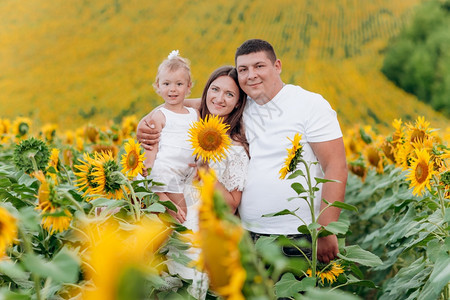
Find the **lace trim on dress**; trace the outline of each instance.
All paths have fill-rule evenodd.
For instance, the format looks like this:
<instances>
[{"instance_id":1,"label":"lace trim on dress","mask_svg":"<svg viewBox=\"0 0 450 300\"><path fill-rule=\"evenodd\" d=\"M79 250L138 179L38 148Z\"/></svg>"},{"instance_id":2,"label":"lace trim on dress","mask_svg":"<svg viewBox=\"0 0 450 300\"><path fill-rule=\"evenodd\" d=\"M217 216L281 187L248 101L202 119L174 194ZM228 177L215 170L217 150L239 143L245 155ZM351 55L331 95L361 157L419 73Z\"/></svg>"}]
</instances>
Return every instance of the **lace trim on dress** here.
<instances>
[{"instance_id":1,"label":"lace trim on dress","mask_svg":"<svg viewBox=\"0 0 450 300\"><path fill-rule=\"evenodd\" d=\"M226 159L223 160L217 163L213 163L210 165L215 171L217 175L218 181L221 182L228 191L238 190L241 191L243 190L246 182L247 173L247 169L249 161L249 158L243 146L232 145Z\"/></svg>"}]
</instances>

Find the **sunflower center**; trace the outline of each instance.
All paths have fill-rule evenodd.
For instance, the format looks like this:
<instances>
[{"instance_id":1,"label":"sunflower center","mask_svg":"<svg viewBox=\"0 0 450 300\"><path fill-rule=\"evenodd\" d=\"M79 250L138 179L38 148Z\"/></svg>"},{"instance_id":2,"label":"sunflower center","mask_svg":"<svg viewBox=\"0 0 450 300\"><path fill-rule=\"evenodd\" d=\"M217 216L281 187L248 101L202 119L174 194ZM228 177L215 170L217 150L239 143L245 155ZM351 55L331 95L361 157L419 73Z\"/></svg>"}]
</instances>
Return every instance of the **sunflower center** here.
<instances>
[{"instance_id":1,"label":"sunflower center","mask_svg":"<svg viewBox=\"0 0 450 300\"><path fill-rule=\"evenodd\" d=\"M137 153L133 152L131 152L128 154L127 161L127 167L131 169L135 169L137 167L138 163L138 157Z\"/></svg>"},{"instance_id":2,"label":"sunflower center","mask_svg":"<svg viewBox=\"0 0 450 300\"><path fill-rule=\"evenodd\" d=\"M28 133L29 129L29 128L28 124L24 123L20 123L18 127L19 135L22 136Z\"/></svg>"},{"instance_id":3,"label":"sunflower center","mask_svg":"<svg viewBox=\"0 0 450 300\"><path fill-rule=\"evenodd\" d=\"M415 177L418 183L424 183L428 175L428 166L426 163L422 162L419 162L415 170Z\"/></svg>"},{"instance_id":4,"label":"sunflower center","mask_svg":"<svg viewBox=\"0 0 450 300\"><path fill-rule=\"evenodd\" d=\"M205 130L199 133L199 137L198 138L200 146L200 147L206 151L213 151L220 147L222 143L222 138L221 133L214 129L205 129Z\"/></svg>"}]
</instances>

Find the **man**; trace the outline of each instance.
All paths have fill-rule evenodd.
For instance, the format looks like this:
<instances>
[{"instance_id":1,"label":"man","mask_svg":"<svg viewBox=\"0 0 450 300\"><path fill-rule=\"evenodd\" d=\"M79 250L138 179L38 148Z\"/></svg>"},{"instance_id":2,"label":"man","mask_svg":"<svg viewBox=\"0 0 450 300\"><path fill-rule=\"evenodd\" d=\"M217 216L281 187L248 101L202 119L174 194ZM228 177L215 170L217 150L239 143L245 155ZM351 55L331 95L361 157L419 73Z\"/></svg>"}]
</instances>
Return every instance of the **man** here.
<instances>
[{"instance_id":1,"label":"man","mask_svg":"<svg viewBox=\"0 0 450 300\"><path fill-rule=\"evenodd\" d=\"M238 211L243 225L253 236L274 234L283 235L298 235L298 226L311 223L311 214L308 204L303 199L287 200L297 195L291 187L293 180L280 180L278 172L282 168L286 155L286 148L291 148L289 138L293 139L296 132L302 134L303 158L307 161L320 163L311 166L312 178L318 177L340 181L325 183L315 195L315 216L325 205L321 198L331 202L344 200L347 175L347 166L342 135L336 115L326 100L319 95L307 91L298 86L284 84L281 79L281 61L277 58L272 46L267 42L256 38L245 42L236 50L235 59L239 82L242 89L250 98L244 112L244 123L250 150L250 161L247 181ZM338 244L335 234L319 238L317 258L321 261L327 263L336 257L338 250ZM324 226L339 219L340 209L331 206L321 214L318 222ZM145 118L139 123L137 138L147 147L148 132L154 133L145 128ZM284 209L295 210L302 220L292 215L285 215L273 217L262 217L266 214L275 213ZM302 184L306 189L306 184L303 180ZM298 176L295 180L303 179Z\"/></svg>"}]
</instances>

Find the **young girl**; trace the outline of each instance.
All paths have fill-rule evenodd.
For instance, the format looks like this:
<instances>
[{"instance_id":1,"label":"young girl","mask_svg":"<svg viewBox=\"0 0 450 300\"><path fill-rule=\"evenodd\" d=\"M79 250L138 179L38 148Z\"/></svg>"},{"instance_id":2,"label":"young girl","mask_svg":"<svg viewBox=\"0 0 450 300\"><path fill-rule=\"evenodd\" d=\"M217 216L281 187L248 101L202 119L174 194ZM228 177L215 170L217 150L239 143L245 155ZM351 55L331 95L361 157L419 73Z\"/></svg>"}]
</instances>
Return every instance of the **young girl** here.
<instances>
[{"instance_id":1,"label":"young girl","mask_svg":"<svg viewBox=\"0 0 450 300\"><path fill-rule=\"evenodd\" d=\"M153 85L157 93L163 98L165 102L162 106L157 108L153 119L155 128L161 131L159 145L151 150L147 150L145 154L146 158L144 163L147 168L152 168L150 175L150 179L154 181L164 183L164 186L153 186L152 190L159 196L160 200L164 201L171 200L179 211L175 213L169 209L169 213L181 223L185 221L187 210L186 204L183 193L186 180L194 170L188 165L194 163L193 151L188 141L188 132L190 125L198 119L198 113L195 109L183 106L183 102L186 96L189 95L192 84L189 62L188 60L179 56L178 51L172 51L168 58L160 64L155 81Z\"/></svg>"}]
</instances>

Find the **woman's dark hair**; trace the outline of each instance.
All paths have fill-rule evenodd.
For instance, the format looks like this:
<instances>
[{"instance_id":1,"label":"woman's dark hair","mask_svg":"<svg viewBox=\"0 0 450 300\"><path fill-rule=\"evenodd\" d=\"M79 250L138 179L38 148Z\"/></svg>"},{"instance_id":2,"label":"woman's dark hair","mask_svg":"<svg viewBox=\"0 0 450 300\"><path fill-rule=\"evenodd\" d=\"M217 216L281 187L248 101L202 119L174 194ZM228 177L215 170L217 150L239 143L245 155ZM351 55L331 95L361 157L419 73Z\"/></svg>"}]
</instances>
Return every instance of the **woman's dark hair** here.
<instances>
[{"instance_id":1,"label":"woman's dark hair","mask_svg":"<svg viewBox=\"0 0 450 300\"><path fill-rule=\"evenodd\" d=\"M236 69L232 66L222 66L215 70L210 76L204 88L201 100L200 113L201 118L204 119L207 115L211 114L207 107L206 100L208 91L211 84L218 78L223 76L227 76L231 78L236 84L239 90L239 98L236 106L224 121L230 126L228 133L231 139L242 144L244 147L247 153L249 153L249 147L248 142L246 138L242 119L243 113L247 99L247 96L241 88L240 88Z\"/></svg>"}]
</instances>

